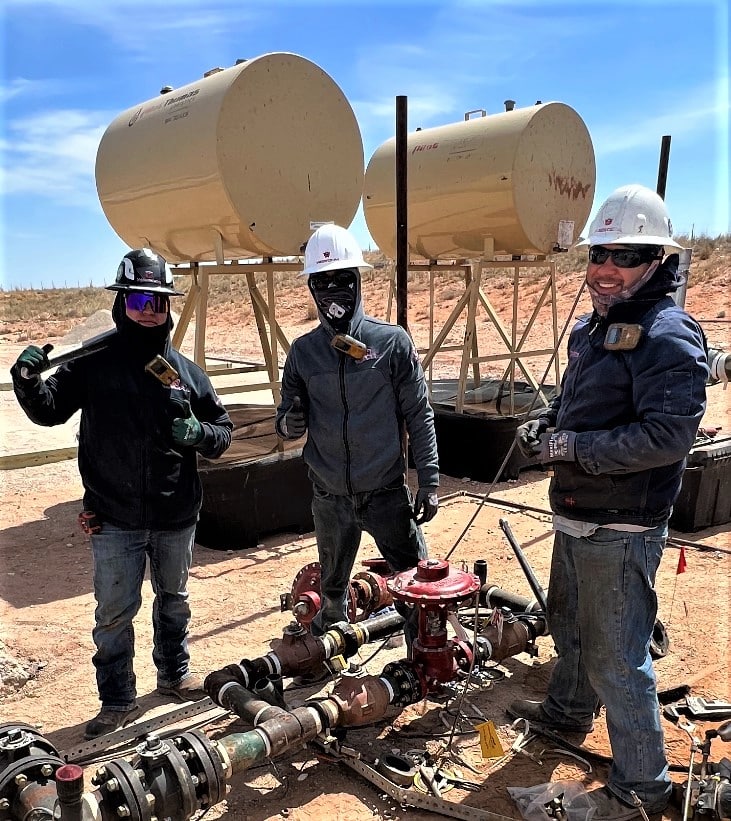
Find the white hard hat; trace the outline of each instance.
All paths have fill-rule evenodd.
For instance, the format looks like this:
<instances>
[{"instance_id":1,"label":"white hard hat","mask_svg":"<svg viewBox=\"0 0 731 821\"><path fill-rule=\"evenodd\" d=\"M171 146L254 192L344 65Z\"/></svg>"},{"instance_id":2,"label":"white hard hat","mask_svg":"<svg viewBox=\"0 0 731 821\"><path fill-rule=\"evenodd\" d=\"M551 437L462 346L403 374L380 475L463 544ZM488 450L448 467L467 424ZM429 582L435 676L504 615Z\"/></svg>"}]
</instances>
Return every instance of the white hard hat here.
<instances>
[{"instance_id":1,"label":"white hard hat","mask_svg":"<svg viewBox=\"0 0 731 821\"><path fill-rule=\"evenodd\" d=\"M362 252L357 242L351 233L345 228L332 224L326 224L321 226L312 234L305 248L305 266L301 274L308 275L324 271L348 268L373 268L363 258Z\"/></svg>"},{"instance_id":2,"label":"white hard hat","mask_svg":"<svg viewBox=\"0 0 731 821\"><path fill-rule=\"evenodd\" d=\"M670 246L677 248L683 248L672 237L672 225L662 198L649 188L636 184L619 187L605 200L591 224L588 237L577 243L577 247L599 245L620 244Z\"/></svg>"}]
</instances>

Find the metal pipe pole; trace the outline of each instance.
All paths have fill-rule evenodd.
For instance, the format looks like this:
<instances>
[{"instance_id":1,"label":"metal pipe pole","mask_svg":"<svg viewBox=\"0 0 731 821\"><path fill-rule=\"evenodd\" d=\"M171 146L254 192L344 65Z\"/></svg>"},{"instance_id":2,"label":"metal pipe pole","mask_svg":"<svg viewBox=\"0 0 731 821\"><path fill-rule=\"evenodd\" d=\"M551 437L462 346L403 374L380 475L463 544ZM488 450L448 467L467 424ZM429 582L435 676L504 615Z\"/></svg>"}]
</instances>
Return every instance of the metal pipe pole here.
<instances>
[{"instance_id":1,"label":"metal pipe pole","mask_svg":"<svg viewBox=\"0 0 731 821\"><path fill-rule=\"evenodd\" d=\"M407 293L408 247L407 161L407 96L396 96L396 146L395 159L396 191L396 248L397 252L396 267L396 291L397 323L402 327L408 330L408 298Z\"/></svg>"},{"instance_id":2,"label":"metal pipe pole","mask_svg":"<svg viewBox=\"0 0 731 821\"><path fill-rule=\"evenodd\" d=\"M546 594L536 577L520 546L514 536L508 522L500 518L499 523L518 560L530 586L536 598L544 612L547 612L547 599Z\"/></svg>"},{"instance_id":3,"label":"metal pipe pole","mask_svg":"<svg viewBox=\"0 0 731 821\"><path fill-rule=\"evenodd\" d=\"M669 134L662 137L656 193L662 198L665 199L666 188L670 149L671 137Z\"/></svg>"}]
</instances>

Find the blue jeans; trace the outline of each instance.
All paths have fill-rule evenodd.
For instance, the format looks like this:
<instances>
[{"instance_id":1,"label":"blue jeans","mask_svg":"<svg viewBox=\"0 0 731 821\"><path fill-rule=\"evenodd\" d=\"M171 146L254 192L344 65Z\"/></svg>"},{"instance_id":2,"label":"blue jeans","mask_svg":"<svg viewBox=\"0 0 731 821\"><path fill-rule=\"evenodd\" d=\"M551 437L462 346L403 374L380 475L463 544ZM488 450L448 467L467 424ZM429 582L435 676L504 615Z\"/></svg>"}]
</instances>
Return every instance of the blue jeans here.
<instances>
[{"instance_id":1,"label":"blue jeans","mask_svg":"<svg viewBox=\"0 0 731 821\"><path fill-rule=\"evenodd\" d=\"M653 586L667 535L667 523L654 529L636 533L601 528L589 537L576 538L558 531L555 536L548 595L548 623L558 654L543 709L555 720L564 717L581 724L589 721L601 702L605 703L607 724L613 758L608 784L609 789L626 803L632 804L631 790L637 793L649 814L663 809L671 793L654 673L649 647L657 611L657 597Z\"/></svg>"},{"instance_id":2,"label":"blue jeans","mask_svg":"<svg viewBox=\"0 0 731 821\"><path fill-rule=\"evenodd\" d=\"M347 591L363 530L372 536L381 554L395 573L415 567L419 560L427 557L426 544L421 530L412 518L413 508L410 490L404 483L398 485L348 496L331 494L314 484L312 508L321 572L321 608L312 623L313 634L319 635L339 621L347 621ZM397 605L397 609L407 618L411 615L411 609L404 605Z\"/></svg>"},{"instance_id":3,"label":"blue jeans","mask_svg":"<svg viewBox=\"0 0 731 821\"><path fill-rule=\"evenodd\" d=\"M123 710L135 705L136 679L133 668L134 638L133 620L140 609L142 598L141 592L147 559L149 555L151 585L155 595L152 611L153 633L153 660L157 670L157 684L165 686L177 685L189 672L189 655L187 641L190 613L187 586L196 526L173 531L125 530L104 522L101 532L91 536L94 573L94 590L97 603L93 639L97 649L93 657L100 700L103 706Z\"/></svg>"}]
</instances>

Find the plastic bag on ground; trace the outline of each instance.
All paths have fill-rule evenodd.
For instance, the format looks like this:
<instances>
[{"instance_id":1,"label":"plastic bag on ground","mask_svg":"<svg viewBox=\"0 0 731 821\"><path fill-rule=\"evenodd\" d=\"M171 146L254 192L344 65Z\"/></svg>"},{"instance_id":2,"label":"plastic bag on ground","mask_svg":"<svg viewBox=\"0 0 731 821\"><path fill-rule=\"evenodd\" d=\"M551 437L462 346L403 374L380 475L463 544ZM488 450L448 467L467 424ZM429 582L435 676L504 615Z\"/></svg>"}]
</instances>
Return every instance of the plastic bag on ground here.
<instances>
[{"instance_id":1,"label":"plastic bag on ground","mask_svg":"<svg viewBox=\"0 0 731 821\"><path fill-rule=\"evenodd\" d=\"M553 817L549 815L545 806L561 795L562 804L568 821L591 821L596 811L596 806L591 800L585 788L578 781L564 780L527 787L507 787L508 792L520 811L522 817L527 821L553 821Z\"/></svg>"}]
</instances>

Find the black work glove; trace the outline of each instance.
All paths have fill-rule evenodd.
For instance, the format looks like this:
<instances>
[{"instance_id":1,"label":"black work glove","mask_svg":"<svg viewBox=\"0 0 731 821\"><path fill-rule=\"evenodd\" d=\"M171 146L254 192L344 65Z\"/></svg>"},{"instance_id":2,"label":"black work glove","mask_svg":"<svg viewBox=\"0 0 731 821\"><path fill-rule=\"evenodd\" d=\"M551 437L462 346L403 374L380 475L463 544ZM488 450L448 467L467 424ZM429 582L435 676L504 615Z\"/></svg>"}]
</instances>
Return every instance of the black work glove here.
<instances>
[{"instance_id":1,"label":"black work glove","mask_svg":"<svg viewBox=\"0 0 731 821\"><path fill-rule=\"evenodd\" d=\"M541 451L541 446L540 437L546 432L548 425L544 419L533 419L517 427L516 432L516 442L520 451L527 458L531 458L538 455Z\"/></svg>"},{"instance_id":2,"label":"black work glove","mask_svg":"<svg viewBox=\"0 0 731 821\"><path fill-rule=\"evenodd\" d=\"M54 346L47 344L43 348L33 345L28 346L18 357L12 370L19 378L29 380L34 379L42 372L50 368L50 364L47 355Z\"/></svg>"},{"instance_id":3,"label":"black work glove","mask_svg":"<svg viewBox=\"0 0 731 821\"><path fill-rule=\"evenodd\" d=\"M299 396L294 396L291 407L283 416L279 424L280 430L284 438L289 439L297 439L304 435L307 429L307 424L301 400Z\"/></svg>"},{"instance_id":4,"label":"black work glove","mask_svg":"<svg viewBox=\"0 0 731 821\"><path fill-rule=\"evenodd\" d=\"M437 487L433 486L426 486L418 489L414 506L414 519L417 524L421 524L429 521L435 517L438 511L439 501Z\"/></svg>"},{"instance_id":5,"label":"black work glove","mask_svg":"<svg viewBox=\"0 0 731 821\"><path fill-rule=\"evenodd\" d=\"M204 432L201 424L192 412L190 403L187 399L180 403L176 403L180 408L181 416L173 419L172 426L172 436L175 443L182 446L194 446L200 442L204 436Z\"/></svg>"},{"instance_id":6,"label":"black work glove","mask_svg":"<svg viewBox=\"0 0 731 821\"><path fill-rule=\"evenodd\" d=\"M562 430L558 432L545 433L541 436L539 461L544 464L548 464L561 461L571 462L576 461L575 448L576 432Z\"/></svg>"}]
</instances>

